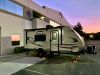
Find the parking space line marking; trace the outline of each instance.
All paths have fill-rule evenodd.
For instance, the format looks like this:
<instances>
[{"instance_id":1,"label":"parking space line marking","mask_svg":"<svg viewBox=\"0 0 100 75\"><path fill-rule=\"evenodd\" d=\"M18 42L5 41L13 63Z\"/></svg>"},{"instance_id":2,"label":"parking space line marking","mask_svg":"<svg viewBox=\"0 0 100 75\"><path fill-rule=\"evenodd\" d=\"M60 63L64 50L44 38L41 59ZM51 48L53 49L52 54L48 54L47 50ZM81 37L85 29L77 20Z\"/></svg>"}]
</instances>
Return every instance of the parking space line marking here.
<instances>
[{"instance_id":1,"label":"parking space line marking","mask_svg":"<svg viewBox=\"0 0 100 75\"><path fill-rule=\"evenodd\" d=\"M27 69L24 69L31 72L33 72L38 73L44 75L50 75L45 73L40 72Z\"/></svg>"}]
</instances>

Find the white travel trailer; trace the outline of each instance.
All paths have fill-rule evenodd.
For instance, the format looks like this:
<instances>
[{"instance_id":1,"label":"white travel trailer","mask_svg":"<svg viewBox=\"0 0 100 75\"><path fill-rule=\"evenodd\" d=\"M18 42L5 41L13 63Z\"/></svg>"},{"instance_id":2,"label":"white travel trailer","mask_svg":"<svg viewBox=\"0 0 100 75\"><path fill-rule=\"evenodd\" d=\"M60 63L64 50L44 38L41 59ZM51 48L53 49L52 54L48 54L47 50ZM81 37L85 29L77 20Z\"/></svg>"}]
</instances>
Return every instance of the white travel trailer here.
<instances>
[{"instance_id":1,"label":"white travel trailer","mask_svg":"<svg viewBox=\"0 0 100 75\"><path fill-rule=\"evenodd\" d=\"M25 38L26 42L26 46L24 47L29 48L40 50L39 49L47 52L55 54L57 53L58 55L64 53L70 53L78 55L80 54L80 52L84 46L84 41L82 37L75 31L70 27L66 26L50 27L47 26L46 28L32 29L26 29L25 32L26 40Z\"/></svg>"}]
</instances>

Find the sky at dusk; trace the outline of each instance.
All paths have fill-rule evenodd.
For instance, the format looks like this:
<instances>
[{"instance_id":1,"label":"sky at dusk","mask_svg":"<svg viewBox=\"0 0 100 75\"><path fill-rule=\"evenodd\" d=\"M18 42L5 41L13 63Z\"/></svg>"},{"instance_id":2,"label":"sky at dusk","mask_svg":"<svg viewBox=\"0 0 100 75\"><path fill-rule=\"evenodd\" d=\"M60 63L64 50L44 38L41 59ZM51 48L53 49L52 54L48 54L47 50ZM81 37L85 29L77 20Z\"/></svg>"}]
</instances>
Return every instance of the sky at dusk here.
<instances>
[{"instance_id":1,"label":"sky at dusk","mask_svg":"<svg viewBox=\"0 0 100 75\"><path fill-rule=\"evenodd\" d=\"M72 25L76 25L78 21L79 22L82 24L83 30L84 31L89 33L92 32L100 32L100 0L32 0L42 6L46 6L59 11L62 12L68 22Z\"/></svg>"}]
</instances>

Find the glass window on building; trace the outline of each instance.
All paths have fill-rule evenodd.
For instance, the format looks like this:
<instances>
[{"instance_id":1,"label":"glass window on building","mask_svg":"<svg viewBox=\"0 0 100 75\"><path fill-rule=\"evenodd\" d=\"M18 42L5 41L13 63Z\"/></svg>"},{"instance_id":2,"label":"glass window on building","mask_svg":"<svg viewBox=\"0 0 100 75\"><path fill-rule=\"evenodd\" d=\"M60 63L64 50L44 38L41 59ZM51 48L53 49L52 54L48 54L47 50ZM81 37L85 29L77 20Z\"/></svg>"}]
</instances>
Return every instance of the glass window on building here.
<instances>
[{"instance_id":1,"label":"glass window on building","mask_svg":"<svg viewBox=\"0 0 100 75\"><path fill-rule=\"evenodd\" d=\"M16 14L21 15L19 16L23 16L23 7L16 4Z\"/></svg>"},{"instance_id":2,"label":"glass window on building","mask_svg":"<svg viewBox=\"0 0 100 75\"><path fill-rule=\"evenodd\" d=\"M5 1L6 0L0 0L0 9L4 9Z\"/></svg>"},{"instance_id":3,"label":"glass window on building","mask_svg":"<svg viewBox=\"0 0 100 75\"><path fill-rule=\"evenodd\" d=\"M9 0L0 0L0 9L5 10L12 13L22 16L23 16L23 7L17 4L12 2Z\"/></svg>"}]
</instances>

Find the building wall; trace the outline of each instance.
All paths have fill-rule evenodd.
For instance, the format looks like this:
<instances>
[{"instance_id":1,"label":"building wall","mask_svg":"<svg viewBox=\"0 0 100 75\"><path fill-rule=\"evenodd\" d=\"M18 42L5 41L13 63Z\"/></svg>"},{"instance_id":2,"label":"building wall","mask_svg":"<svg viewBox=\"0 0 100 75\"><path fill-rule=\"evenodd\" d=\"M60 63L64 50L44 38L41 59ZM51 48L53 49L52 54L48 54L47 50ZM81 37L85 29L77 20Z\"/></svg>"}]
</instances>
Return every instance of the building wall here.
<instances>
[{"instance_id":1,"label":"building wall","mask_svg":"<svg viewBox=\"0 0 100 75\"><path fill-rule=\"evenodd\" d=\"M24 39L23 41L24 37L24 29L25 29L29 28L27 29L32 28L31 23L30 21L24 19L14 16L1 12L0 13L0 19L1 33L1 55L7 54L12 52L14 50L12 50L14 46L12 46L11 39L11 35L20 35L20 46L23 46L24 44Z\"/></svg>"},{"instance_id":2,"label":"building wall","mask_svg":"<svg viewBox=\"0 0 100 75\"><path fill-rule=\"evenodd\" d=\"M55 27L59 26L61 25L57 23L50 20L50 25L54 26Z\"/></svg>"},{"instance_id":3,"label":"building wall","mask_svg":"<svg viewBox=\"0 0 100 75\"><path fill-rule=\"evenodd\" d=\"M49 23L40 19L36 18L35 19L34 18L32 22L33 24L32 23L33 29L36 28L45 28L47 24L48 26L49 24Z\"/></svg>"},{"instance_id":4,"label":"building wall","mask_svg":"<svg viewBox=\"0 0 100 75\"><path fill-rule=\"evenodd\" d=\"M61 19L59 15L61 12L55 10L47 7L43 8L31 0L11 0L13 1L20 4L30 8L31 9L43 15L56 22L60 24L61 25L68 26L72 27L67 21L63 15L62 13L62 17Z\"/></svg>"},{"instance_id":5,"label":"building wall","mask_svg":"<svg viewBox=\"0 0 100 75\"><path fill-rule=\"evenodd\" d=\"M45 28L47 24L48 26L49 24L49 23L39 19L36 19L37 24L36 22L36 28Z\"/></svg>"},{"instance_id":6,"label":"building wall","mask_svg":"<svg viewBox=\"0 0 100 75\"><path fill-rule=\"evenodd\" d=\"M10 14L7 14L3 12L0 12L0 20L1 34L1 55L8 54L13 52L13 48L16 46L12 46L11 37L11 35L20 35L20 46L23 46L25 41L24 40L24 29L31 29L34 28L32 29L37 28L42 28L47 27L45 26L49 24L49 23L39 19L35 19L35 21L32 21L26 20L22 18L17 17Z\"/></svg>"}]
</instances>

